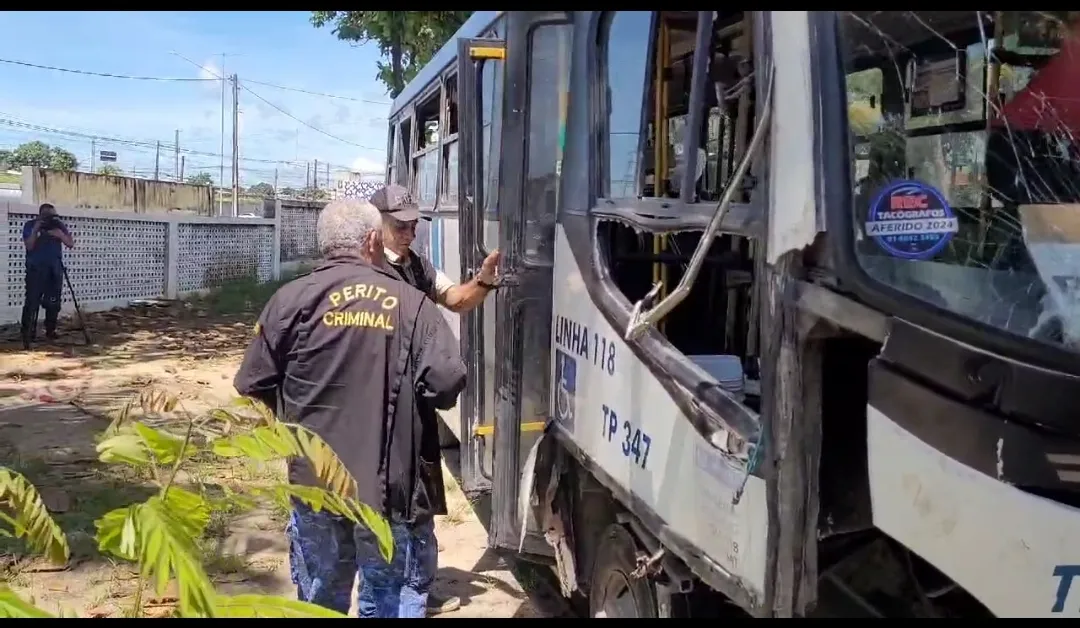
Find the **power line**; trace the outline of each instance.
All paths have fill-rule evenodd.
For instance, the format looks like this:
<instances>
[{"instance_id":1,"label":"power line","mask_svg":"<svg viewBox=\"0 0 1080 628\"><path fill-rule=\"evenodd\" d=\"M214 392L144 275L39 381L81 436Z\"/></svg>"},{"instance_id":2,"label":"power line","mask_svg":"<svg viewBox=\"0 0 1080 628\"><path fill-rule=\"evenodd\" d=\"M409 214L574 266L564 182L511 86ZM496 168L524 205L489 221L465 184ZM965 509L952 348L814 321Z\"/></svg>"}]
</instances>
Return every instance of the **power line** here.
<instances>
[{"instance_id":1,"label":"power line","mask_svg":"<svg viewBox=\"0 0 1080 628\"><path fill-rule=\"evenodd\" d=\"M138 76L103 73L35 64L19 61L0 59L0 63L7 63L22 66L77 74L113 78L167 82L200 82L222 80L227 80L215 72L176 53L178 56L202 69L216 78L179 78ZM244 85L239 85L243 89L274 109L306 127L330 138L365 150L383 151L384 149L365 146L337 136L315 126L295 116L281 107L271 102ZM266 82L245 79L244 82L268 86L273 88L309 94L319 96L372 104L390 104L382 102L346 97L279 85Z\"/></svg>"},{"instance_id":2,"label":"power line","mask_svg":"<svg viewBox=\"0 0 1080 628\"><path fill-rule=\"evenodd\" d=\"M157 149L157 141L137 140L118 138L66 130L34 123L0 117L0 126L5 126L24 129L44 133L49 133L78 139L97 140L130 146L151 149ZM241 161L257 163L303 167L308 162L293 160L275 160L246 157L240 157ZM181 147L179 152L186 155L219 158L222 154L206 151L200 151L188 149ZM161 148L167 150L175 150L175 146L171 143L161 142ZM338 164L331 164L333 167L352 171L349 167Z\"/></svg>"},{"instance_id":3,"label":"power line","mask_svg":"<svg viewBox=\"0 0 1080 628\"><path fill-rule=\"evenodd\" d=\"M191 78L140 76L98 72L38 64L16 60L0 59L0 63L4 63L26 67L83 75L122 79L165 82L200 82L220 80L220 76L205 67L201 68L218 78ZM376 105L390 105L390 102L358 98L309 90L262 81L244 79L249 83L261 85L277 89L322 97Z\"/></svg>"},{"instance_id":4,"label":"power line","mask_svg":"<svg viewBox=\"0 0 1080 628\"><path fill-rule=\"evenodd\" d=\"M240 87L263 102L281 113L312 130L324 135L330 138L366 150L383 151L386 149L376 148L361 145L334 135L311 124L295 116L279 106L269 101L253 91L241 83Z\"/></svg>"},{"instance_id":5,"label":"power line","mask_svg":"<svg viewBox=\"0 0 1080 628\"><path fill-rule=\"evenodd\" d=\"M199 82L212 81L216 79L202 78L160 77L125 75L90 71L36 64L16 60L0 59L0 63L3 63L27 67L75 74L102 77L146 81L169 82Z\"/></svg>"},{"instance_id":6,"label":"power line","mask_svg":"<svg viewBox=\"0 0 1080 628\"><path fill-rule=\"evenodd\" d=\"M286 91L290 91L323 97L350 101L370 104L385 105L389 106L391 102L356 98L308 90L249 79L244 79L244 82L254 84L265 86Z\"/></svg>"}]
</instances>

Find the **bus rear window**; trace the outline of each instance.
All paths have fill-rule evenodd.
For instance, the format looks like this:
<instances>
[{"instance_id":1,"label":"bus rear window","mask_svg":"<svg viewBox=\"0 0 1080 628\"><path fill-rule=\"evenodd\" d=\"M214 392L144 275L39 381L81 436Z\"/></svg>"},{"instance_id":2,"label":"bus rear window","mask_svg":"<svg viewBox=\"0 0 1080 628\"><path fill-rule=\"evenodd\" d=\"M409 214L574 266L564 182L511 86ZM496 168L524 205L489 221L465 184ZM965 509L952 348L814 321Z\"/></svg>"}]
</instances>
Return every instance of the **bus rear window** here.
<instances>
[{"instance_id":1,"label":"bus rear window","mask_svg":"<svg viewBox=\"0 0 1080 628\"><path fill-rule=\"evenodd\" d=\"M1080 349L1080 12L968 11L868 11L841 13L841 44L845 60L849 128L852 136L853 186L858 259L871 277L932 304L1019 336Z\"/></svg>"}]
</instances>

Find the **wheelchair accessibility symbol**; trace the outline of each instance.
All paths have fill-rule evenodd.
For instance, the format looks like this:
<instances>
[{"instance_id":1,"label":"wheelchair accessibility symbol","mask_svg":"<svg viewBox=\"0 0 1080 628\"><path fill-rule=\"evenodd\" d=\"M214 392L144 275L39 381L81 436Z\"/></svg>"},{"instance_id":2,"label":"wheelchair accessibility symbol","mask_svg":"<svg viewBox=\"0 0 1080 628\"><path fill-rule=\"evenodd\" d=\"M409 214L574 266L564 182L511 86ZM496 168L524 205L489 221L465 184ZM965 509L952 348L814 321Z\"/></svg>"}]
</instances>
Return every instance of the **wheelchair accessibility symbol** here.
<instances>
[{"instance_id":1,"label":"wheelchair accessibility symbol","mask_svg":"<svg viewBox=\"0 0 1080 628\"><path fill-rule=\"evenodd\" d=\"M560 350L556 350L555 362L556 372L556 409L557 419L569 430L573 431L576 400L576 362L574 358Z\"/></svg>"}]
</instances>

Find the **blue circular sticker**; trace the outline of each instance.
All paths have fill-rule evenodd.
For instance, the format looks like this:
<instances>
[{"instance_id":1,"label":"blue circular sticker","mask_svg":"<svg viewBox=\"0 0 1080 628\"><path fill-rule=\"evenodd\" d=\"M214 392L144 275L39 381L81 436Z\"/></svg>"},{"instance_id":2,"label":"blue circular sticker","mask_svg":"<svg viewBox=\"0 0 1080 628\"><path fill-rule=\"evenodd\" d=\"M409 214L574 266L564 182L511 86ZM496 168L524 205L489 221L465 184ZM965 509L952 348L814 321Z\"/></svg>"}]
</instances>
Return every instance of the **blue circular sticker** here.
<instances>
[{"instance_id":1,"label":"blue circular sticker","mask_svg":"<svg viewBox=\"0 0 1080 628\"><path fill-rule=\"evenodd\" d=\"M942 251L958 230L958 221L942 194L933 187L917 181L899 181L890 184L879 193L871 205L865 226L865 234L871 238L887 253L896 257L914 260L930 259Z\"/></svg>"}]
</instances>

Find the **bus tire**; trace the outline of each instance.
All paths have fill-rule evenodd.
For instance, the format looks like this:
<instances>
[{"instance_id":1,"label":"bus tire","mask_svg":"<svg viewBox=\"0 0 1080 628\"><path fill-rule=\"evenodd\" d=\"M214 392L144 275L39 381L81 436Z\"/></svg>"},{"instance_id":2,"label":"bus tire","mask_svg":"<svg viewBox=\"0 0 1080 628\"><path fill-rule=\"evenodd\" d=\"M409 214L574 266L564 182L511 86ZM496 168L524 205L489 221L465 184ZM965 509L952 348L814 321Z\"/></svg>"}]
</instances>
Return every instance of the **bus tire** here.
<instances>
[{"instance_id":1,"label":"bus tire","mask_svg":"<svg viewBox=\"0 0 1080 628\"><path fill-rule=\"evenodd\" d=\"M631 576L636 567L637 545L633 537L625 527L619 524L612 524L602 534L598 551L594 562L589 594L589 617L658 618L656 595L653 583L649 578L635 578Z\"/></svg>"}]
</instances>

